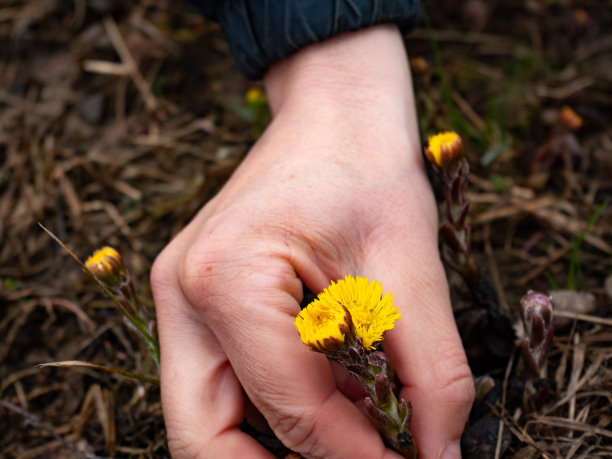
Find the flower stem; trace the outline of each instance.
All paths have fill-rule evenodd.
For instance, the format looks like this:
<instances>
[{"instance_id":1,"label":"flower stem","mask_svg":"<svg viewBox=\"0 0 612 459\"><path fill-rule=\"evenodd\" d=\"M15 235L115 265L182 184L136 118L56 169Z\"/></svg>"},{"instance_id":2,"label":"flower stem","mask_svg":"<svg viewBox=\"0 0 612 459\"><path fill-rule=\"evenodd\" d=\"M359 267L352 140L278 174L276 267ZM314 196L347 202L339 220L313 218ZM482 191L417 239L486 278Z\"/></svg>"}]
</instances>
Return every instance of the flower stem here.
<instances>
[{"instance_id":1,"label":"flower stem","mask_svg":"<svg viewBox=\"0 0 612 459\"><path fill-rule=\"evenodd\" d=\"M404 400L398 401L393 389L394 375L384 353L379 351L368 353L358 339L353 341L346 349L328 356L344 366L361 384L365 388L369 395L365 400L365 406L378 429L392 448L407 458L417 458L417 448L411 433L410 428L412 413L411 405Z\"/></svg>"}]
</instances>

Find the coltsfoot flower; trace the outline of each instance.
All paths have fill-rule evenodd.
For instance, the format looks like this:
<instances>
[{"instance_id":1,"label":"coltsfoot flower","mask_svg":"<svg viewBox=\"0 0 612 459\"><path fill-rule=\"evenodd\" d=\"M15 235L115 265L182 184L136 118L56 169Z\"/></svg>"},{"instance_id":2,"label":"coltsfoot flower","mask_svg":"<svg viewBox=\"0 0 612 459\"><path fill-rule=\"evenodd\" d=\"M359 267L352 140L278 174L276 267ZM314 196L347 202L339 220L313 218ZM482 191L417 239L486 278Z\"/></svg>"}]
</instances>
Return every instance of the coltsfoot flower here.
<instances>
[{"instance_id":1,"label":"coltsfoot flower","mask_svg":"<svg viewBox=\"0 0 612 459\"><path fill-rule=\"evenodd\" d=\"M267 100L265 95L261 88L257 87L250 87L246 93L245 98L247 104L266 104Z\"/></svg>"},{"instance_id":2,"label":"coltsfoot flower","mask_svg":"<svg viewBox=\"0 0 612 459\"><path fill-rule=\"evenodd\" d=\"M398 308L393 306L393 297L388 293L382 296L382 286L377 281L349 275L333 283L299 313L294 322L302 340L311 350L324 353L328 359L338 362L361 384L368 394L364 401L364 405L374 423L390 445L403 456L412 459L417 458L417 448L410 430L412 411L410 403L403 399L399 400L393 390L395 382L395 374L383 352L374 350L387 330L394 328L395 321L401 318Z\"/></svg>"},{"instance_id":3,"label":"coltsfoot flower","mask_svg":"<svg viewBox=\"0 0 612 459\"><path fill-rule=\"evenodd\" d=\"M110 286L115 286L120 282L125 274L125 267L121 255L112 247L107 246L96 251L86 260L85 265L87 269L91 274Z\"/></svg>"},{"instance_id":4,"label":"coltsfoot flower","mask_svg":"<svg viewBox=\"0 0 612 459\"><path fill-rule=\"evenodd\" d=\"M429 138L427 147L423 150L433 171L434 181L443 200L440 210L440 220L439 235L441 243L441 254L446 266L459 274L468 288L477 306L485 310L487 314L482 316L483 326L478 330L485 329L495 338L489 339L487 334L478 333L463 337L474 344L467 347L468 357L472 362L479 354L478 348L485 348L494 355L505 359L509 357L514 345L514 336L508 314L501 306L495 290L484 273L477 266L472 251L471 227L469 221L470 200L467 191L469 184L470 170L468 161L464 154L464 146L461 137L454 131L440 133Z\"/></svg>"},{"instance_id":5,"label":"coltsfoot flower","mask_svg":"<svg viewBox=\"0 0 612 459\"><path fill-rule=\"evenodd\" d=\"M449 131L436 134L428 139L428 145L425 149L425 154L429 162L436 165L442 169L446 169L463 157L464 149L462 139L456 132Z\"/></svg>"},{"instance_id":6,"label":"coltsfoot flower","mask_svg":"<svg viewBox=\"0 0 612 459\"><path fill-rule=\"evenodd\" d=\"M124 263L122 256L113 247L105 246L92 254L85 262L85 268L94 278L98 284L113 301L116 306L121 310L132 325L141 333L154 360L159 366L160 358L159 344L155 322L148 320L146 312L139 300L130 274Z\"/></svg>"},{"instance_id":7,"label":"coltsfoot flower","mask_svg":"<svg viewBox=\"0 0 612 459\"><path fill-rule=\"evenodd\" d=\"M316 306L310 306L302 310L296 318L295 324L302 340L311 350L324 353L331 353L345 348L348 344L348 337L353 325L347 309L335 302L318 302Z\"/></svg>"},{"instance_id":8,"label":"coltsfoot flower","mask_svg":"<svg viewBox=\"0 0 612 459\"><path fill-rule=\"evenodd\" d=\"M563 106L559 114L559 119L562 124L566 128L571 131L576 131L582 126L583 122L582 118L570 107L566 105L567 106Z\"/></svg>"},{"instance_id":9,"label":"coltsfoot flower","mask_svg":"<svg viewBox=\"0 0 612 459\"><path fill-rule=\"evenodd\" d=\"M350 315L357 337L361 339L364 348L369 350L374 349L376 343L382 340L385 331L394 328L394 324L401 316L398 308L393 306L393 298L389 292L382 297L382 287L380 283L374 280L370 281L366 278L348 275L343 279L333 282L312 302L298 314L295 323L303 342L312 349L322 352L321 348L324 343L338 350L338 343L345 343L345 338L350 328L343 305Z\"/></svg>"}]
</instances>

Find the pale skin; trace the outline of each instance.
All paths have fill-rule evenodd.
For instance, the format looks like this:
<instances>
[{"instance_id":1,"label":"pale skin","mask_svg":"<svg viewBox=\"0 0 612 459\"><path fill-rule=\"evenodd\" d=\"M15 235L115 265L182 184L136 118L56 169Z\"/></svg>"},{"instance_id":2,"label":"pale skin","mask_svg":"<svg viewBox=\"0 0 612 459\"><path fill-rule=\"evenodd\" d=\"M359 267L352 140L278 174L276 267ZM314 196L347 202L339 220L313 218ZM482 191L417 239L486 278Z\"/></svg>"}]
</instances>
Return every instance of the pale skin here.
<instances>
[{"instance_id":1,"label":"pale skin","mask_svg":"<svg viewBox=\"0 0 612 459\"><path fill-rule=\"evenodd\" d=\"M414 407L413 432L422 458L460 457L458 444L474 395L473 383L451 310L448 288L438 252L436 204L424 170L407 57L397 26L383 25L338 36L303 49L269 69L264 80L274 120L220 192L198 214L164 250L153 265L152 283L160 331L162 401L171 452L175 458L263 458L272 456L239 428L244 416L244 390L285 446L307 457L334 458L391 458L400 456L385 447L378 433L353 401L343 394L344 378L337 378L325 356L311 351L301 342L293 322L302 299L303 285L318 293L331 282L350 274L378 280L386 291L392 293L404 319L385 335L384 348L394 365L402 384L401 393Z\"/></svg>"}]
</instances>

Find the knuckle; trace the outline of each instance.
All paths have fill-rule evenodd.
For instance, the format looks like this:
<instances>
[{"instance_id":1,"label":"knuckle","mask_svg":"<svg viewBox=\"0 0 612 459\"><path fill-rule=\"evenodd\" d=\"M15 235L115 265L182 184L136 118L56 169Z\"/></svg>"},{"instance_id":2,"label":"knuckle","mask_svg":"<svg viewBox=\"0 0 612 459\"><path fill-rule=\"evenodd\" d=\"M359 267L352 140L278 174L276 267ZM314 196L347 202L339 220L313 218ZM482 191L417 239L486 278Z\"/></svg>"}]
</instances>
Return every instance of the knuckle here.
<instances>
[{"instance_id":1,"label":"knuckle","mask_svg":"<svg viewBox=\"0 0 612 459\"><path fill-rule=\"evenodd\" d=\"M230 275L232 263L227 258L229 253L213 241L199 242L187 250L180 259L177 273L179 285L185 296L195 304L208 304L207 299L219 295L221 291L227 292L227 285L232 280Z\"/></svg>"},{"instance_id":2,"label":"knuckle","mask_svg":"<svg viewBox=\"0 0 612 459\"><path fill-rule=\"evenodd\" d=\"M171 415L166 421L167 427L167 441L169 450L173 459L180 459L203 458L211 457L207 452L213 442L212 438L203 437L201 432L194 430L193 425L188 425L183 421Z\"/></svg>"},{"instance_id":3,"label":"knuckle","mask_svg":"<svg viewBox=\"0 0 612 459\"><path fill-rule=\"evenodd\" d=\"M443 389L448 404L455 407L459 410L469 410L473 403L475 396L475 388L472 376L468 373L464 373L460 374L456 374L453 378L449 379Z\"/></svg>"},{"instance_id":4,"label":"knuckle","mask_svg":"<svg viewBox=\"0 0 612 459\"><path fill-rule=\"evenodd\" d=\"M318 442L317 437L316 420L309 417L304 413L278 413L271 425L272 428L283 444L292 450L304 453L310 453L316 451Z\"/></svg>"},{"instance_id":5,"label":"knuckle","mask_svg":"<svg viewBox=\"0 0 612 459\"><path fill-rule=\"evenodd\" d=\"M195 451L192 445L184 439L181 435L174 436L168 435L168 447L171 453L172 457L176 459L200 457L201 456L199 451Z\"/></svg>"},{"instance_id":6,"label":"knuckle","mask_svg":"<svg viewBox=\"0 0 612 459\"><path fill-rule=\"evenodd\" d=\"M319 416L332 393L314 405L308 404L290 404L277 397L269 398L263 402L267 405L263 410L272 415L268 418L270 426L283 444L292 450L313 457L329 457L329 451L324 451L320 436Z\"/></svg>"},{"instance_id":7,"label":"knuckle","mask_svg":"<svg viewBox=\"0 0 612 459\"><path fill-rule=\"evenodd\" d=\"M167 439L168 443L168 448L173 459L215 459L219 456L212 451L213 449L212 445L214 441L204 444L196 444L180 434L171 438L169 434Z\"/></svg>"},{"instance_id":8,"label":"knuckle","mask_svg":"<svg viewBox=\"0 0 612 459\"><path fill-rule=\"evenodd\" d=\"M177 295L184 296L188 304L199 308L207 307L211 302L207 300L228 291L227 286L231 280L230 263L227 259L227 251L213 241L205 241L201 240L182 248L173 241L156 258L152 266L150 276L151 285L154 295L159 294L160 297L171 298ZM174 301L161 301L159 306L164 307L173 305Z\"/></svg>"},{"instance_id":9,"label":"knuckle","mask_svg":"<svg viewBox=\"0 0 612 459\"><path fill-rule=\"evenodd\" d=\"M202 290L202 284L207 285L201 281L207 278L214 268L215 262L211 260L207 253L190 249L183 256L179 264L178 273L180 284L184 292L189 296L190 293L199 293L199 290Z\"/></svg>"},{"instance_id":10,"label":"knuckle","mask_svg":"<svg viewBox=\"0 0 612 459\"><path fill-rule=\"evenodd\" d=\"M289 405L284 403L282 407L277 406L269 420L269 424L281 442L290 449L310 458L333 458L346 457L347 448L339 448L335 442L330 442L328 424L329 416L335 412L334 406L339 400L337 392L333 391L313 404ZM371 450L366 457L373 458Z\"/></svg>"},{"instance_id":11,"label":"knuckle","mask_svg":"<svg viewBox=\"0 0 612 459\"><path fill-rule=\"evenodd\" d=\"M438 369L441 373L441 377L438 378L439 384L436 391L440 394L440 399L444 400L446 404L456 408L458 410L469 410L475 398L475 389L472 375L465 356L462 349L445 354L443 360L438 361Z\"/></svg>"}]
</instances>

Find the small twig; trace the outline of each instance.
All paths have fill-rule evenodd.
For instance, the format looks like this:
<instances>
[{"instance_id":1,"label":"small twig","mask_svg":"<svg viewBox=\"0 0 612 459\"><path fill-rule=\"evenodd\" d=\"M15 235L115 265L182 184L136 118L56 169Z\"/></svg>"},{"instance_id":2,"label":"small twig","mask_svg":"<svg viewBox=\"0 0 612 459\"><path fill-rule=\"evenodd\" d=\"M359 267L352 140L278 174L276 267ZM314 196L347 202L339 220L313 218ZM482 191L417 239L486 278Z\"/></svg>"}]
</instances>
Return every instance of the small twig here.
<instances>
[{"instance_id":1,"label":"small twig","mask_svg":"<svg viewBox=\"0 0 612 459\"><path fill-rule=\"evenodd\" d=\"M122 62L127 69L131 78L142 97L148 110L155 111L158 107L158 103L150 88L149 84L145 79L139 69L121 34L117 25L111 17L106 17L103 22L105 28L114 47Z\"/></svg>"},{"instance_id":2,"label":"small twig","mask_svg":"<svg viewBox=\"0 0 612 459\"><path fill-rule=\"evenodd\" d=\"M90 59L83 62L83 69L88 72L111 75L118 76L130 76L130 69L126 67L123 63L119 63L99 60L94 60Z\"/></svg>"},{"instance_id":3,"label":"small twig","mask_svg":"<svg viewBox=\"0 0 612 459\"><path fill-rule=\"evenodd\" d=\"M584 76L576 79L561 87L554 88L543 85L535 85L535 91L538 97L543 97L562 100L566 100L574 94L589 87L594 85L596 82L592 76Z\"/></svg>"},{"instance_id":4,"label":"small twig","mask_svg":"<svg viewBox=\"0 0 612 459\"><path fill-rule=\"evenodd\" d=\"M561 317L579 320L608 326L612 326L612 319L603 318L601 317L583 314L566 311L562 311L556 310L555 313L556 317Z\"/></svg>"},{"instance_id":5,"label":"small twig","mask_svg":"<svg viewBox=\"0 0 612 459\"><path fill-rule=\"evenodd\" d=\"M68 310L77 316L80 320L84 322L88 328L89 333L93 333L95 331L96 325L94 321L84 312L82 308L75 303L64 298L54 297L52 298L44 298L41 300L46 301L53 306L56 306L64 308Z\"/></svg>"},{"instance_id":6,"label":"small twig","mask_svg":"<svg viewBox=\"0 0 612 459\"><path fill-rule=\"evenodd\" d=\"M463 112L477 130L481 132L485 131L487 127L485 123L468 102L461 96L459 92L453 91L451 95L453 100L457 105L459 109Z\"/></svg>"},{"instance_id":7,"label":"small twig","mask_svg":"<svg viewBox=\"0 0 612 459\"><path fill-rule=\"evenodd\" d=\"M497 440L494 458L499 459L500 458L502 441L503 437L503 427L504 423L503 418L505 415L505 406L506 402L507 392L508 383L513 365L515 356L515 352L513 352L510 357L505 371L504 378L502 386L502 395L501 404L500 419L499 423Z\"/></svg>"},{"instance_id":8,"label":"small twig","mask_svg":"<svg viewBox=\"0 0 612 459\"><path fill-rule=\"evenodd\" d=\"M515 437L519 439L523 443L528 444L540 452L541 456L545 459L549 459L549 456L547 454L525 430L525 429L520 427L512 418L504 419L498 406L488 403L489 406L492 412L495 416L498 416Z\"/></svg>"},{"instance_id":9,"label":"small twig","mask_svg":"<svg viewBox=\"0 0 612 459\"><path fill-rule=\"evenodd\" d=\"M582 377L574 382L569 384L566 394L552 406L546 410L545 414L550 414L562 406L576 396L577 392L589 382L590 382L600 368L602 363L606 360L606 355L599 354L594 362L589 367Z\"/></svg>"},{"instance_id":10,"label":"small twig","mask_svg":"<svg viewBox=\"0 0 612 459\"><path fill-rule=\"evenodd\" d=\"M588 433L608 438L612 438L612 431L592 425L588 425L583 423L569 420L565 418L548 416L538 416L533 422L550 425L555 427L564 428L573 431L587 432Z\"/></svg>"}]
</instances>

